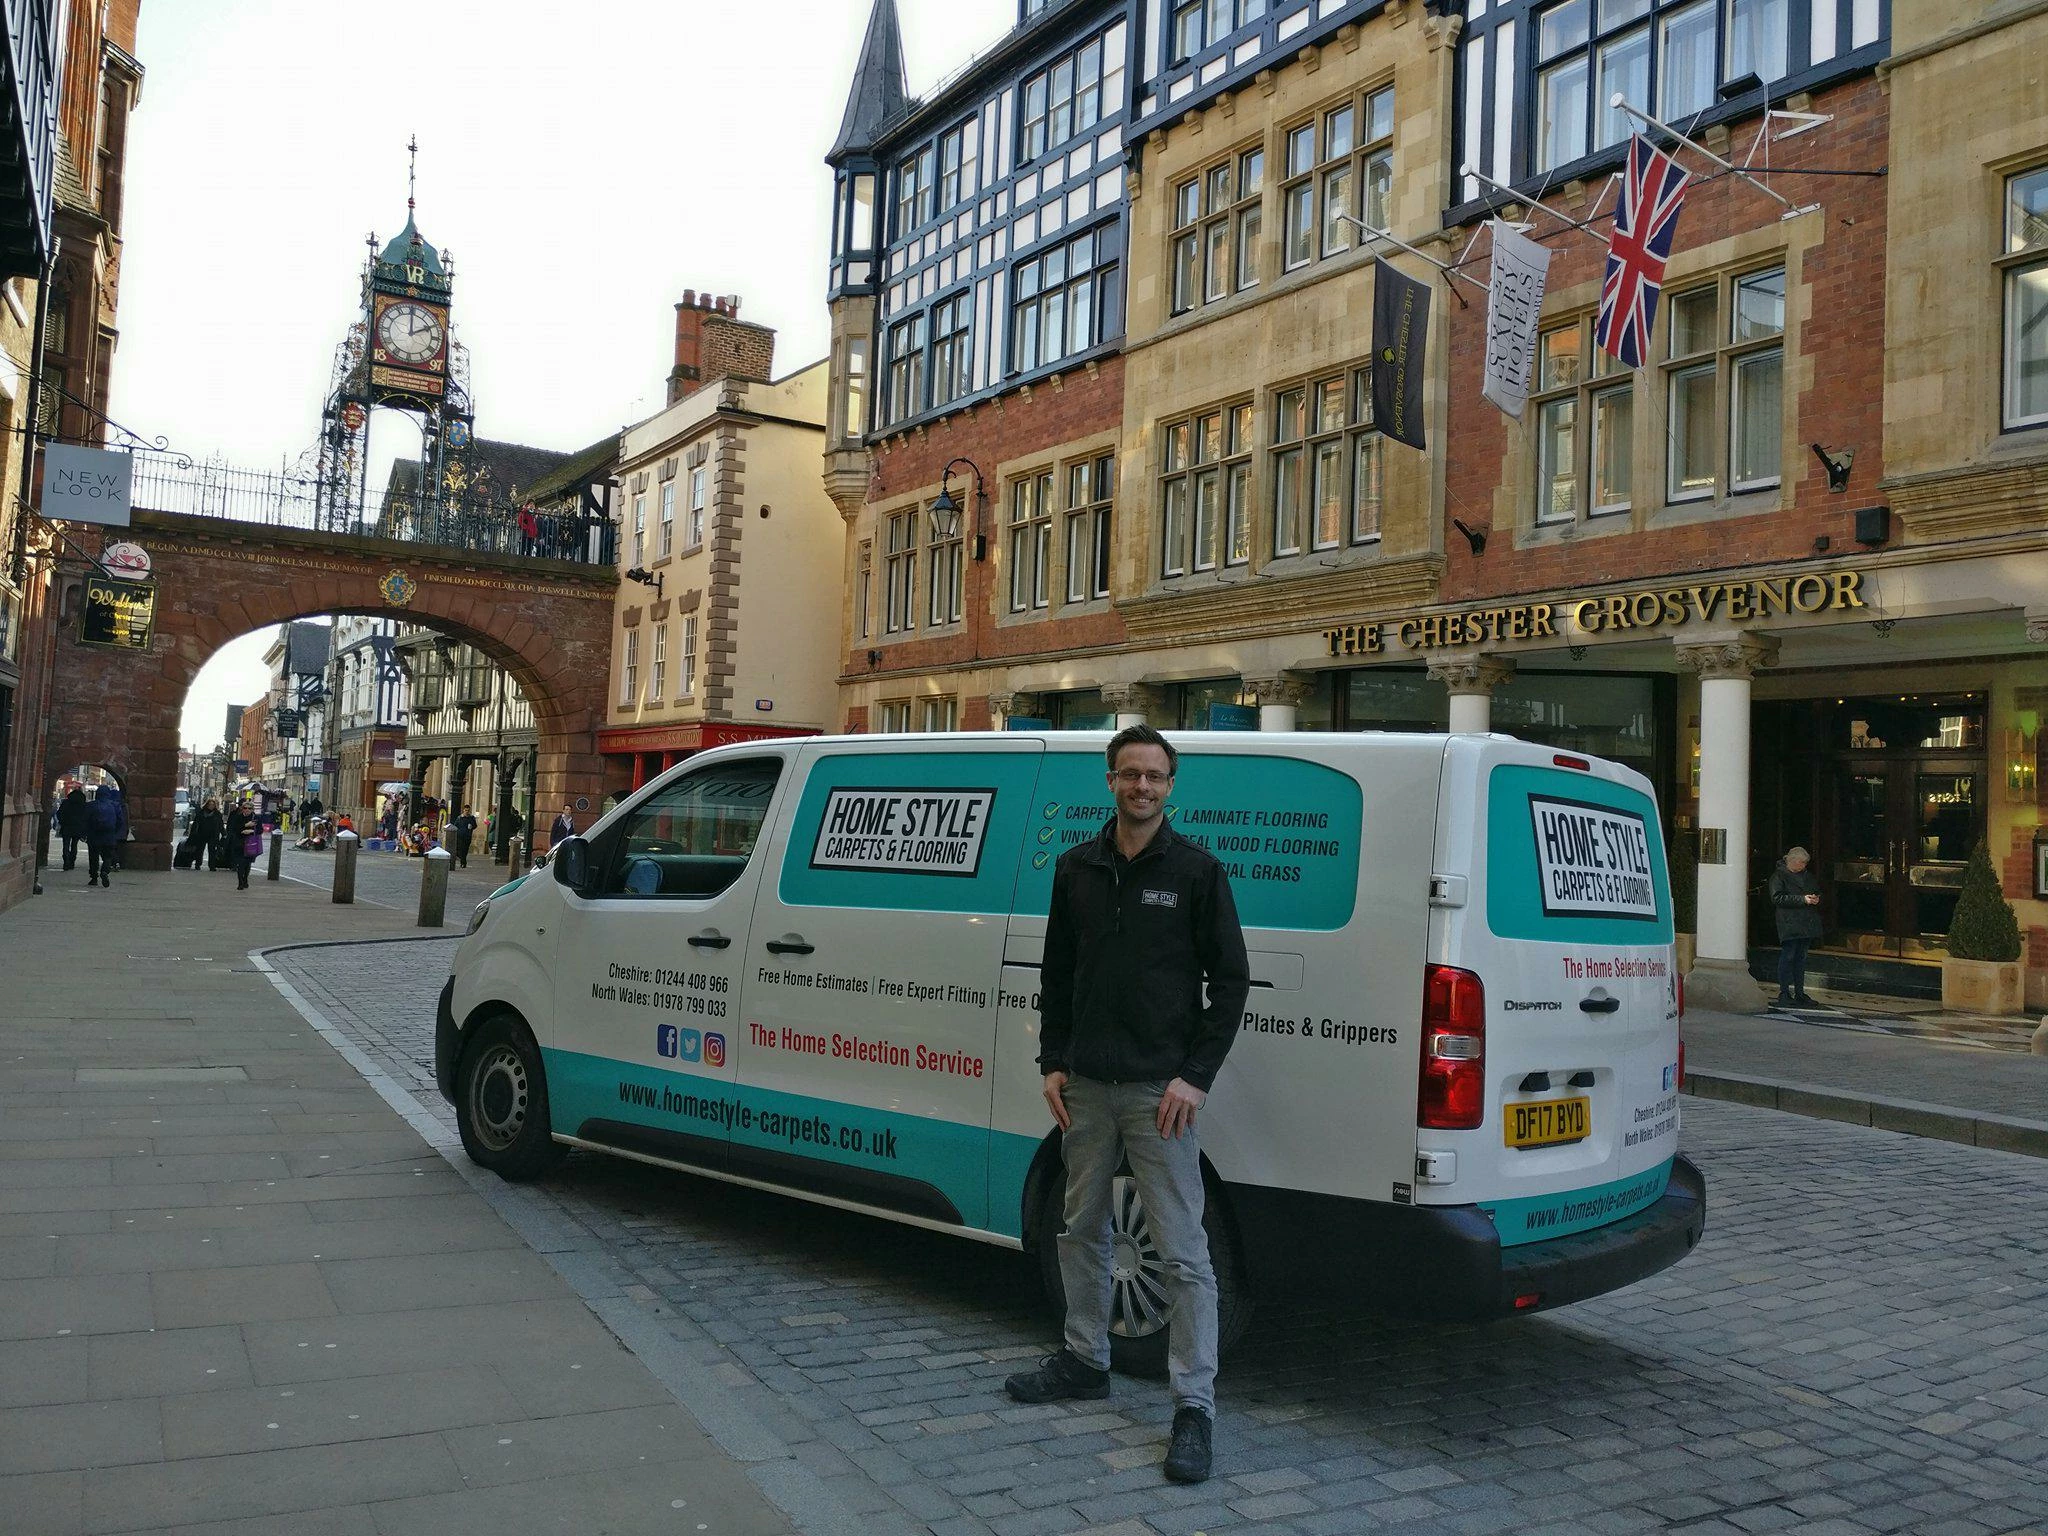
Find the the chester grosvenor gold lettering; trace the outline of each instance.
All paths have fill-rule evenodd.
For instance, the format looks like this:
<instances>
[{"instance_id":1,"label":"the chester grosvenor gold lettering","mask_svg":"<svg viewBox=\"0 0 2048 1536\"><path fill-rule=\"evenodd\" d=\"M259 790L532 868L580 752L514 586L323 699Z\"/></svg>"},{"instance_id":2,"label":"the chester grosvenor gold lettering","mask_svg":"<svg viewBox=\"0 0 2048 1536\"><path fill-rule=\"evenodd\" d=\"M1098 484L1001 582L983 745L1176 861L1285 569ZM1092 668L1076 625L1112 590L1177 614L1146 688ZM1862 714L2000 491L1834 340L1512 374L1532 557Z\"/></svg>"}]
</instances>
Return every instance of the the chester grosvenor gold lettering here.
<instances>
[{"instance_id":1,"label":"the chester grosvenor gold lettering","mask_svg":"<svg viewBox=\"0 0 2048 1536\"><path fill-rule=\"evenodd\" d=\"M1381 654L1390 632L1408 650L1432 650L1557 637L1560 610L1567 613L1581 632L1593 634L1680 627L1691 623L1747 622L1790 613L1805 615L1868 608L1861 591L1863 574L1854 570L1650 589L1565 602L1540 602L1457 610L1339 626L1323 632L1332 657Z\"/></svg>"}]
</instances>

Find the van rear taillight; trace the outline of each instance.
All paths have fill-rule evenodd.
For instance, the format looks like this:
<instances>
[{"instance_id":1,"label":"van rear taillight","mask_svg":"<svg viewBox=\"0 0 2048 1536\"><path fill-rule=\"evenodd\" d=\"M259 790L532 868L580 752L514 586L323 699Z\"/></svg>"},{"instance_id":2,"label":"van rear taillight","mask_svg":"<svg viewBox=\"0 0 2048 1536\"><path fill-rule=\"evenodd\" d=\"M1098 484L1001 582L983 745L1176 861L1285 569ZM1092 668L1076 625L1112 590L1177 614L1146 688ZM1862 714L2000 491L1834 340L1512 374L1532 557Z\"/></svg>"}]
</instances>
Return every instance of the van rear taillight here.
<instances>
[{"instance_id":1,"label":"van rear taillight","mask_svg":"<svg viewBox=\"0 0 2048 1536\"><path fill-rule=\"evenodd\" d=\"M1426 966L1419 1095L1418 1126L1433 1129L1477 1129L1483 1122L1485 1102L1484 986L1477 974L1447 965Z\"/></svg>"},{"instance_id":2,"label":"van rear taillight","mask_svg":"<svg viewBox=\"0 0 2048 1536\"><path fill-rule=\"evenodd\" d=\"M1676 999L1678 1016L1682 1019L1686 1010L1685 987L1685 977L1681 972L1676 979Z\"/></svg>"},{"instance_id":3,"label":"van rear taillight","mask_svg":"<svg viewBox=\"0 0 2048 1536\"><path fill-rule=\"evenodd\" d=\"M1684 1086L1685 1078L1685 1044L1681 1035L1679 1040L1675 1076L1675 1089L1682 1091Z\"/></svg>"}]
</instances>

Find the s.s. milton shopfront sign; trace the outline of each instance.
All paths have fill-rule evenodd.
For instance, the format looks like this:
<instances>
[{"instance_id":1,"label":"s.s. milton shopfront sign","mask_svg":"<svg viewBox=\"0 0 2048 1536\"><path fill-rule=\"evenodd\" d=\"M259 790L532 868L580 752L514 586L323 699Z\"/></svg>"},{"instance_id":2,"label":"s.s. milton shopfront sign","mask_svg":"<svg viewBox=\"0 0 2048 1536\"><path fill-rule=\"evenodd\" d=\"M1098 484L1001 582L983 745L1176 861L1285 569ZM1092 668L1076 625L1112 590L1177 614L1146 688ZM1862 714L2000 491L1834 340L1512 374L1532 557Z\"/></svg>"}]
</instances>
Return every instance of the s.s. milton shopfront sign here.
<instances>
[{"instance_id":1,"label":"s.s. milton shopfront sign","mask_svg":"<svg viewBox=\"0 0 2048 1536\"><path fill-rule=\"evenodd\" d=\"M1862 592L1863 573L1854 570L1661 587L1597 597L1502 604L1343 625L1323 631L1331 657L1382 654L1395 644L1416 652L1562 637L1579 634L1607 634L1677 628L1692 624L1722 623L1747 624L1786 614L1810 615L1867 608Z\"/></svg>"}]
</instances>

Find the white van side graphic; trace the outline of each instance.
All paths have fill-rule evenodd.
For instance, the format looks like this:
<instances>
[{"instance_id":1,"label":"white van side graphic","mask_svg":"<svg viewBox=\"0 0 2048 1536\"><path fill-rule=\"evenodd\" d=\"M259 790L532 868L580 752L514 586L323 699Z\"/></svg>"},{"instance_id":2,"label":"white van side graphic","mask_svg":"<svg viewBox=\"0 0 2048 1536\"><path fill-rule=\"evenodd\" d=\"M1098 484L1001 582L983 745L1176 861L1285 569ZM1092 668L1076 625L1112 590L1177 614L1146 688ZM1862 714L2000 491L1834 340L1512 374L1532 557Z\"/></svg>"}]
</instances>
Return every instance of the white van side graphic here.
<instances>
[{"instance_id":1,"label":"white van side graphic","mask_svg":"<svg viewBox=\"0 0 2048 1536\"><path fill-rule=\"evenodd\" d=\"M1629 769L1496 736L1183 734L1169 824L1223 864L1243 928L1253 984L1237 1037L1199 1122L1225 1331L1241 1325L1250 1295L1329 1291L1399 1313L1478 1320L1559 1306L1631 1283L1682 1259L1704 1231L1704 1179L1680 1153L1679 1046L1668 873L1650 785ZM1060 853L1098 835L1109 812L1104 733L1019 732L805 739L713 749L663 775L558 851L546 871L489 899L458 954L437 1021L436 1071L473 1160L510 1178L536 1178L571 1147L617 1155L1034 1252L1052 1286L1065 1170L1036 1064L1048 902ZM1162 1367L1170 1300L1162 1294L1115 1320L1113 1354L1123 1369ZM1117 1241L1147 1274L1149 1228L1134 1198L1116 1202ZM1141 880L1130 902L1138 923L1169 922L1172 893Z\"/></svg>"}]
</instances>

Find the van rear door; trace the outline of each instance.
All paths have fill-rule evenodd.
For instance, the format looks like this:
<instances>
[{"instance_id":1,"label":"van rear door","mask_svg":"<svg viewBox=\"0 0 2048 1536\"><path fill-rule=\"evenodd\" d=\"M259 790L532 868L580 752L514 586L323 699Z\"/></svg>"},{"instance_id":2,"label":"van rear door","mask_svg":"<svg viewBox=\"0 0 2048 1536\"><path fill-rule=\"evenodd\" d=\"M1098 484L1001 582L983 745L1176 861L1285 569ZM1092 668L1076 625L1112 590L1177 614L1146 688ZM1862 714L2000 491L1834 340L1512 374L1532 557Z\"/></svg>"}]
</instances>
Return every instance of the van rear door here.
<instances>
[{"instance_id":1,"label":"van rear door","mask_svg":"<svg viewBox=\"0 0 2048 1536\"><path fill-rule=\"evenodd\" d=\"M1475 1203L1490 1212L1504 1248L1608 1224L1661 1197L1677 1142L1678 1014L1669 880L1657 810L1647 780L1618 765L1497 738L1462 737L1446 743L1445 791L1438 826L1438 871L1463 877L1464 900L1434 912L1431 939L1432 961L1478 978L1484 1004L1481 1119L1476 1126L1423 1128L1421 1147L1455 1154L1454 1178L1417 1189L1428 1203Z\"/></svg>"}]
</instances>

